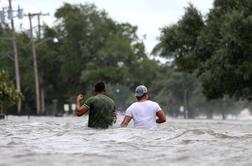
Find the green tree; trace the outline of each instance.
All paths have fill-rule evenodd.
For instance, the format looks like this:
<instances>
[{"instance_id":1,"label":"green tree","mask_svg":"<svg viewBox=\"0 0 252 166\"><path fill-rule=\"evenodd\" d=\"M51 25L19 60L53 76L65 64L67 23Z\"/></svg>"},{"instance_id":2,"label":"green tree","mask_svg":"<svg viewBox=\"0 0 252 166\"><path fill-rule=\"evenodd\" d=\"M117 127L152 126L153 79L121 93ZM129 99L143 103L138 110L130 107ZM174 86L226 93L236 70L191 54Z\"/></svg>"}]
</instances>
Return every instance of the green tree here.
<instances>
[{"instance_id":1,"label":"green tree","mask_svg":"<svg viewBox=\"0 0 252 166\"><path fill-rule=\"evenodd\" d=\"M58 37L59 35L62 40L58 43L57 50L59 61L61 65L59 74L62 85L71 85L66 96L71 95L83 88L87 88L97 80L103 80L111 84L123 84L132 87L141 79L141 81L146 82L150 81L155 75L155 71L158 65L155 61L149 59L146 54L143 42L136 36L137 27L131 25L127 23L118 23L109 18L105 11L99 11L93 4L77 5L65 4L63 7L59 8L55 14L57 19L61 20L55 28L55 32ZM150 70L149 75L140 73L143 69Z\"/></svg>"},{"instance_id":2,"label":"green tree","mask_svg":"<svg viewBox=\"0 0 252 166\"><path fill-rule=\"evenodd\" d=\"M203 92L208 99L213 99L222 98L227 94L230 98L245 99L252 100L252 89L251 85L252 77L252 60L250 55L251 53L252 33L252 1L248 0L215 0L214 5L207 16L207 18L204 23L201 17L195 9L191 5L186 10L185 14L179 22L172 26L163 28L161 35L161 41L154 51L155 52L161 51L161 55L174 57L174 65L183 71L193 73L197 75L201 82L203 87Z\"/></svg>"},{"instance_id":3,"label":"green tree","mask_svg":"<svg viewBox=\"0 0 252 166\"><path fill-rule=\"evenodd\" d=\"M208 57L207 59L201 58L202 65L199 67L198 73L202 81L202 84L204 88L204 93L209 98L221 98L225 95L232 97L251 100L252 98L251 84L250 84L252 77L252 68L251 64L252 60L250 55L252 47L251 48L252 38L251 34L252 30L252 19L251 1L247 0L231 0L226 3L220 0L215 0L214 7L211 11L208 16L206 28L199 38L199 48L201 56Z\"/></svg>"},{"instance_id":4,"label":"green tree","mask_svg":"<svg viewBox=\"0 0 252 166\"><path fill-rule=\"evenodd\" d=\"M0 108L1 112L3 111L4 107L7 107L15 104L23 97L21 93L17 91L14 85L10 79L8 73L4 70L0 70Z\"/></svg>"},{"instance_id":5,"label":"green tree","mask_svg":"<svg viewBox=\"0 0 252 166\"><path fill-rule=\"evenodd\" d=\"M11 31L8 26L1 24L0 25L0 58L0 69L4 69L9 72L12 76L14 73L14 65L13 61L11 57L12 57L12 45L11 40L12 38Z\"/></svg>"},{"instance_id":6,"label":"green tree","mask_svg":"<svg viewBox=\"0 0 252 166\"><path fill-rule=\"evenodd\" d=\"M46 27L44 30L44 36L42 40L47 40L37 47L38 62L41 84L45 91L47 102L49 102L56 98L61 102L72 100L75 95L85 90L88 95L91 95L91 92L87 92L95 82L102 80L112 87L120 86L121 87L127 87L133 90L137 84L141 83L150 85L153 80L158 77L158 63L154 60L150 60L146 54L144 45L137 35L137 27L127 23L117 23L107 15L105 11L98 10L95 5L91 4L77 5L72 5L66 3L56 11L55 15L58 21L55 27ZM58 44L51 41L46 39L55 37L59 39ZM112 93L113 97L126 98L125 95L117 96L122 94Z\"/></svg>"},{"instance_id":7,"label":"green tree","mask_svg":"<svg viewBox=\"0 0 252 166\"><path fill-rule=\"evenodd\" d=\"M122 93L111 93L112 97L127 100L138 83L149 85L158 77L159 66L156 60L151 60L146 54L144 45L142 41L137 35L137 27L127 23L119 23L110 18L104 10L98 10L94 4L74 5L66 3L56 11L55 16L57 20L55 26L51 27L45 26L41 39L35 39L36 45L38 67L40 86L44 91L46 105L51 105L57 100L59 105L68 102L74 102L74 98L77 94L85 90L88 96L91 95L91 88L94 83L101 80L105 81L110 87L120 87ZM22 91L25 97L23 107L29 107L35 115L35 97L34 78L32 62L30 39L28 35L24 33L16 33L19 56ZM11 52L12 49L10 40L3 40L2 35L11 38L11 31L5 26L0 29L1 36L0 41L0 52ZM0 60L1 67L7 70L13 79L14 77L13 62L7 56ZM54 43L52 39L57 37L60 42ZM126 106L124 101L118 103L123 107Z\"/></svg>"},{"instance_id":8,"label":"green tree","mask_svg":"<svg viewBox=\"0 0 252 166\"><path fill-rule=\"evenodd\" d=\"M167 58L170 58L174 60L173 63L177 68L178 70L185 71L191 73L197 68L197 58L195 54L195 50L197 46L197 41L198 37L205 25L204 24L202 16L200 12L191 4L189 4L189 7L185 8L185 13L183 17L175 24L165 27L161 29L160 42L155 47L152 52L153 54Z\"/></svg>"}]
</instances>

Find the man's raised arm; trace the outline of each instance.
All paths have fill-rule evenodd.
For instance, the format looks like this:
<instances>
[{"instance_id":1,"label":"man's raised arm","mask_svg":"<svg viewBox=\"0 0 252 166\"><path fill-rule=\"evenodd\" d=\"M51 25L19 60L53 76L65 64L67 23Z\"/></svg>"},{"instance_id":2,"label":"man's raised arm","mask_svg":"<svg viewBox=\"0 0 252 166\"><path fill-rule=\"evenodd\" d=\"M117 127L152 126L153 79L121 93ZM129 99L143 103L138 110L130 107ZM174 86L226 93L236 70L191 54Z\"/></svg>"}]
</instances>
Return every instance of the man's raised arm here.
<instances>
[{"instance_id":1,"label":"man's raised arm","mask_svg":"<svg viewBox=\"0 0 252 166\"><path fill-rule=\"evenodd\" d=\"M89 108L88 107L84 105L80 106L80 101L83 100L83 94L82 96L81 94L77 96L76 103L76 114L77 116L81 116L87 112L88 112Z\"/></svg>"}]
</instances>

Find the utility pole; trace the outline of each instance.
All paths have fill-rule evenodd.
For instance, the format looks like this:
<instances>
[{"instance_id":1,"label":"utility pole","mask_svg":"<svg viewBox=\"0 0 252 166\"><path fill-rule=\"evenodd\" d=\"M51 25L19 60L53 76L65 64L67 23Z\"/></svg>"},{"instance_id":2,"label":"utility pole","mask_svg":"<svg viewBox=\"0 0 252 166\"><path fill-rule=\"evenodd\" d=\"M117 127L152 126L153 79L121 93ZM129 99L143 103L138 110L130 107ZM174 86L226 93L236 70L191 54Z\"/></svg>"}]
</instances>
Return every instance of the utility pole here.
<instances>
[{"instance_id":1,"label":"utility pole","mask_svg":"<svg viewBox=\"0 0 252 166\"><path fill-rule=\"evenodd\" d=\"M16 41L16 37L14 24L13 15L12 4L11 0L9 0L9 8L8 12L9 16L8 16L11 21L12 35L13 50L14 54L15 71L16 81L16 87L19 92L21 92L20 79L19 65L18 54ZM20 113L21 111L21 100L19 100L17 107L17 112Z\"/></svg>"},{"instance_id":2,"label":"utility pole","mask_svg":"<svg viewBox=\"0 0 252 166\"><path fill-rule=\"evenodd\" d=\"M39 113L40 115L41 111L44 111L43 105L41 105L41 103L43 104L43 102L41 102L40 87L39 77L38 70L37 59L36 50L36 46L33 35L33 30L32 19L34 16L38 16L39 28L39 32L40 30L40 16L44 16L49 14L35 13L30 13L28 14L30 26L30 33L32 48L32 54L33 64L34 74L35 84L36 102L36 111L38 115ZM39 38L40 36L40 31L39 33ZM42 106L42 110L41 109Z\"/></svg>"},{"instance_id":3,"label":"utility pole","mask_svg":"<svg viewBox=\"0 0 252 166\"><path fill-rule=\"evenodd\" d=\"M40 17L42 15L38 14L37 16L38 20L38 38L40 41L41 37L41 30Z\"/></svg>"},{"instance_id":4,"label":"utility pole","mask_svg":"<svg viewBox=\"0 0 252 166\"><path fill-rule=\"evenodd\" d=\"M45 111L45 97L44 90L45 89L41 88L41 112L44 113Z\"/></svg>"},{"instance_id":5,"label":"utility pole","mask_svg":"<svg viewBox=\"0 0 252 166\"><path fill-rule=\"evenodd\" d=\"M184 91L184 119L187 119L188 117L188 93L186 89Z\"/></svg>"},{"instance_id":6,"label":"utility pole","mask_svg":"<svg viewBox=\"0 0 252 166\"><path fill-rule=\"evenodd\" d=\"M45 14L39 13L38 15L37 13L38 25L38 40L42 39L41 38L41 26L40 17L43 16L48 16L49 14L50 13ZM41 91L41 112L44 113L45 111L45 99L44 90L42 86Z\"/></svg>"},{"instance_id":7,"label":"utility pole","mask_svg":"<svg viewBox=\"0 0 252 166\"><path fill-rule=\"evenodd\" d=\"M41 21L40 17L43 16L49 16L49 13L46 13L44 14L40 12L41 13L35 13L33 14L37 15L38 23L38 38L40 41L41 37L41 22L40 19Z\"/></svg>"},{"instance_id":8,"label":"utility pole","mask_svg":"<svg viewBox=\"0 0 252 166\"><path fill-rule=\"evenodd\" d=\"M32 53L33 67L34 71L35 85L36 101L36 109L38 115L40 112L40 92L39 81L38 70L37 63L36 48L33 36L32 19L32 18L34 15L29 13L28 15L29 19L30 27L30 33L32 48Z\"/></svg>"}]
</instances>

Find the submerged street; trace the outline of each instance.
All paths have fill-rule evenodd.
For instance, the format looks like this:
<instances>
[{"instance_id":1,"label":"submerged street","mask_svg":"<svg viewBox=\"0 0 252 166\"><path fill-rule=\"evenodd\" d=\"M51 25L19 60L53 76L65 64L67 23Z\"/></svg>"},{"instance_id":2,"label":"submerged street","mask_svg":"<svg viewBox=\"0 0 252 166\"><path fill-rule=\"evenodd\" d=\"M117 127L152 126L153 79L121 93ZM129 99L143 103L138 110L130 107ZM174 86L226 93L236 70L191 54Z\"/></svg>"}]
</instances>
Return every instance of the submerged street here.
<instances>
[{"instance_id":1,"label":"submerged street","mask_svg":"<svg viewBox=\"0 0 252 166\"><path fill-rule=\"evenodd\" d=\"M87 116L81 118L73 117L65 117L61 118L49 117L33 117L29 120L25 117L8 116L8 120L0 120L0 157L1 155L0 166L6 166L17 165L21 166L34 165L57 165L61 166L74 165L101 165L105 166L114 165L130 165L134 166L151 165L170 165L174 166L185 165L203 165L207 166L214 165L221 165L225 166L234 165L250 166L252 162L252 121L246 120L242 121L236 120L231 121L213 120L188 120L168 119L167 122L159 126L157 130L149 130L135 129L131 128L132 124L127 128L119 128L122 117L119 117L118 121L112 128L105 130L96 130L87 128Z\"/></svg>"}]
</instances>

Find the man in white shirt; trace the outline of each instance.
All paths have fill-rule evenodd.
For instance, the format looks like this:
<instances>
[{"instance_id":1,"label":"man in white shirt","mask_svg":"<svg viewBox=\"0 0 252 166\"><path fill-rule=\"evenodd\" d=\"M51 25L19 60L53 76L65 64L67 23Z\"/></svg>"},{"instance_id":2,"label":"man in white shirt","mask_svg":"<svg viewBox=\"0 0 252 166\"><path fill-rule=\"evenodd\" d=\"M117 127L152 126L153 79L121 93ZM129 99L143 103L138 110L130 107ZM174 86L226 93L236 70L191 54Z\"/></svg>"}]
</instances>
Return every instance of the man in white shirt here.
<instances>
[{"instance_id":1,"label":"man in white shirt","mask_svg":"<svg viewBox=\"0 0 252 166\"><path fill-rule=\"evenodd\" d=\"M153 101L149 100L148 92L147 88L143 85L139 85L141 86L136 87L135 94L137 101L127 108L124 119L121 124L121 127L127 127L128 123L133 119L134 123L134 128L138 128L153 129L157 127L157 123L163 123L167 120L164 113L160 107L159 104Z\"/></svg>"}]
</instances>

